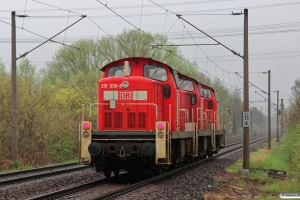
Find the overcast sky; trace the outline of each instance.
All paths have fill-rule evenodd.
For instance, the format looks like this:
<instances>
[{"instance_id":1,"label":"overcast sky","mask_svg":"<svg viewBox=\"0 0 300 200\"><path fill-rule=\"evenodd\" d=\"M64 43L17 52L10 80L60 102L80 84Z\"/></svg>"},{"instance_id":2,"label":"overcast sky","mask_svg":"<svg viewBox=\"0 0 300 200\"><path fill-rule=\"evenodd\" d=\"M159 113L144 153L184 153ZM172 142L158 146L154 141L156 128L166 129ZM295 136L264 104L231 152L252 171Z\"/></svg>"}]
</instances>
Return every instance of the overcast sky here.
<instances>
[{"instance_id":1,"label":"overcast sky","mask_svg":"<svg viewBox=\"0 0 300 200\"><path fill-rule=\"evenodd\" d=\"M53 0L49 1L43 0L36 1L30 0L0 0L0 57L9 69L11 64L11 26L3 22L11 23L11 11L15 11L19 15L27 14L27 18L16 18L17 26L48 38L53 36L71 24L80 19L80 14L86 15L90 18L85 18L66 31L57 36L54 40L68 44L82 38L99 38L108 34L112 35L119 34L122 30L139 28L152 33L166 34L171 42L178 44L217 44L212 40L205 36L193 27L177 17L174 13L181 14L183 18L191 23L231 49L243 55L243 37L244 15L231 15L237 13L243 12L245 7L249 9L249 81L267 93L267 74L261 74L271 69L271 91L280 90L280 99L284 99L284 105L288 106L288 101L294 81L299 78L300 44L299 36L300 24L300 1L294 0L221 0L153 1L164 8L158 6L147 0L133 0L129 1L119 0L103 0L99 2L95 0ZM243 60L220 45L203 45L195 46L180 47L185 57L192 61L197 61L199 70L214 78L218 77L230 89L243 87L243 79L234 73L239 72L239 76L243 76ZM45 62L51 60L52 55L62 46L58 44L47 43L26 56L39 68L45 67ZM17 57L42 43L45 39L21 29L17 29ZM257 102L263 100L266 95L251 85L250 90L250 106L255 106L267 113L267 103ZM123 19L104 6L100 2L106 5L125 19ZM276 93L272 93L272 102L276 103ZM259 91L257 95L254 91Z\"/></svg>"}]
</instances>

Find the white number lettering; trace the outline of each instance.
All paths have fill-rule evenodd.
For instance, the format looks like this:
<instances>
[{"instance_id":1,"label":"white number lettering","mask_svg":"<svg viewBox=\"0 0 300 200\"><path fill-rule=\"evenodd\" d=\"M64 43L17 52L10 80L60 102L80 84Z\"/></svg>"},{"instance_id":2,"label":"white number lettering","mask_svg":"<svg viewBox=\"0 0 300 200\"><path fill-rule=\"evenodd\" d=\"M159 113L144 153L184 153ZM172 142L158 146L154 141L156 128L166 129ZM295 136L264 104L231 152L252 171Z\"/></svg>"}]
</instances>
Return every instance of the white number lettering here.
<instances>
[{"instance_id":1,"label":"white number lettering","mask_svg":"<svg viewBox=\"0 0 300 200\"><path fill-rule=\"evenodd\" d=\"M110 84L110 88L117 88L117 84Z\"/></svg>"}]
</instances>

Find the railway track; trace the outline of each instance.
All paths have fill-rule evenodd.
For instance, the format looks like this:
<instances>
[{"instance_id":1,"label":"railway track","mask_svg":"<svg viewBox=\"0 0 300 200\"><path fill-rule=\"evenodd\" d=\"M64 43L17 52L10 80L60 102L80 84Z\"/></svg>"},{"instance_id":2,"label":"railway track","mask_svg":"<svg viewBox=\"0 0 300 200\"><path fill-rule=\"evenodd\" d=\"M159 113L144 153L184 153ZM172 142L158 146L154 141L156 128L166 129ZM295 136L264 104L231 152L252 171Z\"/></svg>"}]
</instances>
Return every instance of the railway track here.
<instances>
[{"instance_id":1,"label":"railway track","mask_svg":"<svg viewBox=\"0 0 300 200\"><path fill-rule=\"evenodd\" d=\"M226 145L228 142L242 140L243 139L243 135L237 135L239 136L235 136L227 137L226 140ZM250 134L250 137L258 137L264 135L268 134L266 133L268 132L257 132L256 136L253 136L253 134Z\"/></svg>"},{"instance_id":2,"label":"railway track","mask_svg":"<svg viewBox=\"0 0 300 200\"><path fill-rule=\"evenodd\" d=\"M0 187L13 184L27 181L45 177L49 177L55 175L81 170L88 168L88 166L80 166L76 164L78 163L69 163L67 164L63 164L51 166L32 169L13 172L8 173L0 174ZM237 141L243 137L239 136L235 136L227 139L227 141ZM231 145L233 144L228 144Z\"/></svg>"},{"instance_id":3,"label":"railway track","mask_svg":"<svg viewBox=\"0 0 300 200\"><path fill-rule=\"evenodd\" d=\"M174 170L160 174L152 178L140 181L136 183L129 184L128 186L120 186L120 184L115 184L113 190L113 191L103 194L103 192L98 196L95 196L91 199L110 199L116 197L134 190L138 188L143 187L149 184L174 175L178 173L206 162L226 155L226 154L230 154L241 149L244 145L239 142L238 144L233 144L227 147L218 154L212 157L192 163L190 164ZM126 176L126 174L118 177L113 177L109 179L105 179L96 181L62 190L31 198L29 200L49 199L55 199L74 198L78 199L83 196L82 194L93 188L109 183L114 184L115 180L124 176ZM266 135L261 137L251 138L250 145L256 144L267 139ZM97 191L104 191L100 188L97 188Z\"/></svg>"},{"instance_id":4,"label":"railway track","mask_svg":"<svg viewBox=\"0 0 300 200\"><path fill-rule=\"evenodd\" d=\"M241 141L236 140L232 140L237 142L233 142L226 145L225 149L227 149L232 146L234 146L242 143L241 142ZM253 138L252 139L252 140L257 139L267 138L266 137L265 135L260 135L262 136L257 136ZM239 139L244 139L242 137Z\"/></svg>"},{"instance_id":5,"label":"railway track","mask_svg":"<svg viewBox=\"0 0 300 200\"><path fill-rule=\"evenodd\" d=\"M80 170L84 170L90 166L85 166L79 165L76 163L70 163L68 164L64 164L46 167L33 169L14 172L2 174L0 174L0 187L18 183L46 177L68 173Z\"/></svg>"}]
</instances>

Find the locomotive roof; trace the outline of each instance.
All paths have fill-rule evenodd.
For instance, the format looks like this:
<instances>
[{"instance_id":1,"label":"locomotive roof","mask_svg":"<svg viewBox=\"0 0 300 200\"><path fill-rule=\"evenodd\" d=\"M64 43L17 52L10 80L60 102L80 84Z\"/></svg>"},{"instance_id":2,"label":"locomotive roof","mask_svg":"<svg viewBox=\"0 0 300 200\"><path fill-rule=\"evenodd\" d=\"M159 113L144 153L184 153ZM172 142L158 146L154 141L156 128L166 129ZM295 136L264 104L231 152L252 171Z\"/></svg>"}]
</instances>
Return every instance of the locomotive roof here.
<instances>
[{"instance_id":1,"label":"locomotive roof","mask_svg":"<svg viewBox=\"0 0 300 200\"><path fill-rule=\"evenodd\" d=\"M215 90L211 87L209 86L204 84L193 78L183 74L179 72L172 67L167 64L151 58L141 57L126 57L128 58L124 58L117 60L116 60L107 64L101 68L100 67L100 71L105 71L107 67L116 65L116 64L121 62L123 63L124 61L137 60L143 59L144 60L148 60L155 63L156 64L166 66L172 69L173 70L177 71L178 74L182 76L186 77L193 80L206 87L211 88L214 92Z\"/></svg>"},{"instance_id":2,"label":"locomotive roof","mask_svg":"<svg viewBox=\"0 0 300 200\"><path fill-rule=\"evenodd\" d=\"M213 90L214 92L215 90L211 87L209 86L204 84L193 78L178 72L179 76L183 76L190 79L195 81L203 86L204 86Z\"/></svg>"},{"instance_id":3,"label":"locomotive roof","mask_svg":"<svg viewBox=\"0 0 300 200\"><path fill-rule=\"evenodd\" d=\"M148 60L154 63L161 65L166 66L176 71L176 70L167 64L153 59L152 58L140 57L127 57L129 58L124 58L117 60L114 61L107 64L101 68L100 67L100 71L105 71L107 67L116 65L117 63L126 61L143 59L144 60Z\"/></svg>"}]
</instances>

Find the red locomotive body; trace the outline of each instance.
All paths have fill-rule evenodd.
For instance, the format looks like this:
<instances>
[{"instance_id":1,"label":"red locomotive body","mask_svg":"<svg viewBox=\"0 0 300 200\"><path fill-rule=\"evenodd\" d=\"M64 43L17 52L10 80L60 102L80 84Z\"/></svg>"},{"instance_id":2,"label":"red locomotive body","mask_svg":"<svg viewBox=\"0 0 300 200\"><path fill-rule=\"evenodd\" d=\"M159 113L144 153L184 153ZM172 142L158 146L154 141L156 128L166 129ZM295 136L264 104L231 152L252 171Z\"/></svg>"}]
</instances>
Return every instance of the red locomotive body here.
<instances>
[{"instance_id":1,"label":"red locomotive body","mask_svg":"<svg viewBox=\"0 0 300 200\"><path fill-rule=\"evenodd\" d=\"M149 173L156 172L181 163L212 155L225 145L225 133L223 122L220 123L217 107L217 102L212 89L187 76L179 74L171 67L158 61L148 58L134 57L115 61L106 65L101 69L104 73L103 77L98 83L98 102L90 106L96 105L98 109L97 131L91 131L91 121L81 121L80 126L80 149L79 158L88 158L88 163L95 166L96 171L103 171L108 178L113 170L116 176L121 168L129 171ZM207 96L202 92L210 92Z\"/></svg>"}]
</instances>

